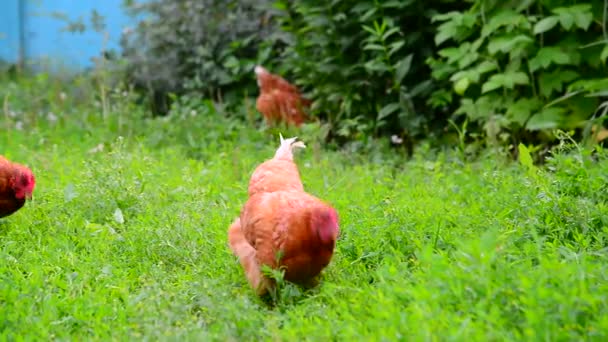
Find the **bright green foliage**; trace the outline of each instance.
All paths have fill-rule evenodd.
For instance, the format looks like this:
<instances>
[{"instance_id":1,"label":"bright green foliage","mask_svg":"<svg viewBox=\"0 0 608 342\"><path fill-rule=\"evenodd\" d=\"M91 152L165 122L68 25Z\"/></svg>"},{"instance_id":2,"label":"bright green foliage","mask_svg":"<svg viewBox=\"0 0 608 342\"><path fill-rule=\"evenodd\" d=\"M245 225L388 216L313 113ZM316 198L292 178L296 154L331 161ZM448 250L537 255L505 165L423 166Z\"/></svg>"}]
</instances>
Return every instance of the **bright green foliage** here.
<instances>
[{"instance_id":1,"label":"bright green foliage","mask_svg":"<svg viewBox=\"0 0 608 342\"><path fill-rule=\"evenodd\" d=\"M567 130L579 128L587 125L608 89L608 69L604 63L608 52L608 37L605 32L608 19L604 10L605 2L596 0L577 4L566 1L529 1L519 2L477 1L466 11L444 13L433 17L439 24L435 40L439 47L438 56L427 61L433 70L433 77L438 80L448 80L452 83L454 96L446 97L443 89L433 94L431 102L436 106L450 104L453 98L460 101L454 115L465 116L481 128L491 140L501 139L513 143L526 139L525 132L543 131L547 133L556 128ZM531 142L543 142L533 138Z\"/></svg>"},{"instance_id":2,"label":"bright green foliage","mask_svg":"<svg viewBox=\"0 0 608 342\"><path fill-rule=\"evenodd\" d=\"M537 0L502 2L497 0L453 1L446 0L416 1L333 0L324 2L305 0L190 1L148 0L142 4L126 0L133 13L152 15L123 37L130 80L153 96L167 111L167 93L188 93L223 103L232 110L258 94L252 69L257 62L294 83L313 101L312 114L326 121L327 137L339 142L369 143L369 137L398 136L409 146L414 141L428 140L449 144L455 142L447 120L461 124L466 118L469 129L466 142L482 137L491 146L507 146L514 154L519 142L540 146L556 143L554 130L575 131L577 139L590 137L592 125L601 124L608 110L608 57L607 2L603 0L576 2L556 0Z\"/></svg>"},{"instance_id":3,"label":"bright green foliage","mask_svg":"<svg viewBox=\"0 0 608 342\"><path fill-rule=\"evenodd\" d=\"M430 111L424 100L434 88L424 61L433 54L433 46L429 43L434 33L430 20L440 1L371 1L349 0L323 2L303 0L291 1L277 1L275 5L284 12L278 17L281 30L290 34L285 51L281 57L282 70L292 75L314 101L313 113L325 117L333 124L336 135L345 138L363 139L371 134L390 133L408 137L422 137L428 135L431 127L441 114ZM435 122L441 125L442 121Z\"/></svg>"},{"instance_id":4,"label":"bright green foliage","mask_svg":"<svg viewBox=\"0 0 608 342\"><path fill-rule=\"evenodd\" d=\"M466 341L521 340L608 340L608 205L608 154L603 150L589 151L563 138L559 153L552 155L544 168L531 167L531 157L522 152L521 165L490 157L464 164L461 151L434 154L424 146L409 162L389 152L366 155L307 148L295 157L307 190L331 202L340 213L341 233L334 259L322 277L320 286L306 293L291 285L282 286L278 303L273 308L256 298L227 246L226 231L246 197L246 184L253 168L273 154L279 138L266 136L216 112L208 103L186 98L176 103L167 117L143 120L141 107L132 104L131 94L120 89L110 91L102 104L86 88L89 83L81 79L56 82L42 75L32 79L0 83L0 98L5 99L0 117L0 153L31 166L38 179L33 201L15 214L0 221L0 340L127 340L244 341L343 340L457 340ZM76 89L65 87L72 84L84 85Z\"/></svg>"}]
</instances>

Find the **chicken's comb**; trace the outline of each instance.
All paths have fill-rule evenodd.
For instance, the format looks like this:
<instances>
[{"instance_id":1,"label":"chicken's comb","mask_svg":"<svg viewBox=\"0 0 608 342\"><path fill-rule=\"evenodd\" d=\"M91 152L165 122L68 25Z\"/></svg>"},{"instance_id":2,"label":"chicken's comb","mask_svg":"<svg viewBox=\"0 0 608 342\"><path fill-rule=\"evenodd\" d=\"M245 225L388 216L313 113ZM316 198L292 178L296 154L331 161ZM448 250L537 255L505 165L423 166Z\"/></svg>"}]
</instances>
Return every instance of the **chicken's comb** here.
<instances>
[{"instance_id":1,"label":"chicken's comb","mask_svg":"<svg viewBox=\"0 0 608 342\"><path fill-rule=\"evenodd\" d=\"M294 148L306 148L305 144L301 141L296 141L298 137L288 138L286 139L282 137L282 135L280 132L280 145L275 154L275 159L284 159L293 160L293 152Z\"/></svg>"}]
</instances>

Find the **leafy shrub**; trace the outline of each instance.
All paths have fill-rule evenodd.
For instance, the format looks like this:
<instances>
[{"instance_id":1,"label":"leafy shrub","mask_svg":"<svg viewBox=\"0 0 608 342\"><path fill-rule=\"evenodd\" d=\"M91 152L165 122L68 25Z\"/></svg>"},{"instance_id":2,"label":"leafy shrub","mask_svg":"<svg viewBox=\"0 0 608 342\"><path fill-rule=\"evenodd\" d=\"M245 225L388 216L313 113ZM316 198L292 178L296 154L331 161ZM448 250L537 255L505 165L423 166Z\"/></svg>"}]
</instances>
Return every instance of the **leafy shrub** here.
<instances>
[{"instance_id":1,"label":"leafy shrub","mask_svg":"<svg viewBox=\"0 0 608 342\"><path fill-rule=\"evenodd\" d=\"M424 102L434 88L425 59L433 54L433 46L429 43L435 34L430 20L439 7L449 10L452 6L446 1L372 1L350 0L323 2L300 0L291 1L276 1L276 7L283 12L278 19L282 30L289 34L286 47L281 56L281 71L292 76L313 101L312 112L325 117L334 125L335 132L339 137L362 139L370 134L389 133L409 137L428 134L431 123L442 116L442 112L431 112Z\"/></svg>"},{"instance_id":2,"label":"leafy shrub","mask_svg":"<svg viewBox=\"0 0 608 342\"><path fill-rule=\"evenodd\" d=\"M125 31L121 40L121 45L128 64L128 72L132 82L145 91L155 99L157 112L165 112L169 109L167 93L182 94L188 92L195 92L207 98L230 101L227 97L236 96L241 97L244 92L255 90L255 79L252 71L260 51L267 54L260 59L268 58L270 49L264 47L264 41L272 41L273 25L269 18L272 12L269 0L185 0L181 1L169 0L152 0L144 2L125 1L126 10L135 18L142 18L134 29Z\"/></svg>"},{"instance_id":3,"label":"leafy shrub","mask_svg":"<svg viewBox=\"0 0 608 342\"><path fill-rule=\"evenodd\" d=\"M439 46L438 56L428 59L434 78L441 81L449 81L453 88L446 87L435 91L428 101L435 107L449 106L458 101L454 114L455 118L464 117L485 133L490 143L511 142L514 147L521 139L533 142L547 142L552 139L551 130L558 128L568 130L579 128L589 124L588 120L595 112L601 98L608 95L608 83L606 63L608 56L608 41L606 37L606 15L603 1L590 1L574 4L567 1L546 0L518 2L476 1L467 11L453 11L434 16L433 21L439 24L434 42Z\"/></svg>"}]
</instances>

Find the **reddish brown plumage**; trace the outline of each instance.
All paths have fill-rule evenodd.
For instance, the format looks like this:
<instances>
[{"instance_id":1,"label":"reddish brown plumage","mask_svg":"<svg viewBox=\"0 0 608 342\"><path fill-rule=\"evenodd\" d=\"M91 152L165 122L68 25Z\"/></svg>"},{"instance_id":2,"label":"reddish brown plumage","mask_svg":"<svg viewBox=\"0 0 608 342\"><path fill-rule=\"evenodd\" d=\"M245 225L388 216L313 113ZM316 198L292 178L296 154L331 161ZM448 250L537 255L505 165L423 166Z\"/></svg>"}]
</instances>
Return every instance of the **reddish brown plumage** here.
<instances>
[{"instance_id":1,"label":"reddish brown plumage","mask_svg":"<svg viewBox=\"0 0 608 342\"><path fill-rule=\"evenodd\" d=\"M9 161L6 157L0 156L0 218L10 215L22 208L25 203L26 199L31 198L32 193L35 186L35 179L30 169L23 165Z\"/></svg>"},{"instance_id":2,"label":"reddish brown plumage","mask_svg":"<svg viewBox=\"0 0 608 342\"><path fill-rule=\"evenodd\" d=\"M274 158L257 167L251 179L249 189L249 197L242 210L240 215L229 228L228 235L231 250L239 259L249 282L259 295L263 294L273 285L272 281L263 276L260 270L261 265L267 265L272 268L285 267L285 280L300 284L310 284L314 279L328 264L332 257L339 231L338 215L330 205L304 191L296 165L292 162L292 148L297 147L304 147L302 143L295 142L295 138L285 140L281 138L281 144Z\"/></svg>"},{"instance_id":3,"label":"reddish brown plumage","mask_svg":"<svg viewBox=\"0 0 608 342\"><path fill-rule=\"evenodd\" d=\"M292 85L280 76L269 73L267 70L260 66L256 66L255 72L260 92L256 102L256 109L261 112L268 124L276 124L283 121L289 125L299 126L308 119L305 110L310 106L311 102L303 97L295 86Z\"/></svg>"},{"instance_id":4,"label":"reddish brown plumage","mask_svg":"<svg viewBox=\"0 0 608 342\"><path fill-rule=\"evenodd\" d=\"M281 145L277 150L273 158L266 161L259 165L254 171L250 179L248 190L249 197L261 192L271 192L283 190L289 190L304 191L297 166L293 161L293 149L298 148L306 148L302 142L296 142L295 138L284 139L280 136Z\"/></svg>"}]
</instances>

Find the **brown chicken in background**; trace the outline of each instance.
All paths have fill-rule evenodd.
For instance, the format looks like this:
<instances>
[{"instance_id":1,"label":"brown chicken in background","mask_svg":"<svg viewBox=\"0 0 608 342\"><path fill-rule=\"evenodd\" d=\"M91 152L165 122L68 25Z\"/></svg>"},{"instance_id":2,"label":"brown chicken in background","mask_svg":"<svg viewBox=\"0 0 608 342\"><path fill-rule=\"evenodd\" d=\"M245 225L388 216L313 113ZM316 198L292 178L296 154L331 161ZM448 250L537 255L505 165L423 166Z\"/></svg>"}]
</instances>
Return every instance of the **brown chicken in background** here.
<instances>
[{"instance_id":1,"label":"brown chicken in background","mask_svg":"<svg viewBox=\"0 0 608 342\"><path fill-rule=\"evenodd\" d=\"M293 148L301 146L295 142L295 138L281 140L281 145L275 154L275 158L260 165L254 173L254 177L260 168L276 161L281 162L288 161L292 163L296 173L290 171L285 175L279 167L277 175L272 175L271 170L259 184L265 183L267 187L259 187L252 193L250 181L250 196L239 216L229 228L228 237L231 250L237 256L249 282L258 295L264 295L273 285L273 281L263 275L261 270L262 264L274 269L285 268L284 279L302 285L311 284L320 273L330 262L339 233L339 221L337 211L326 203L304 191L295 166L292 153Z\"/></svg>"},{"instance_id":2,"label":"brown chicken in background","mask_svg":"<svg viewBox=\"0 0 608 342\"><path fill-rule=\"evenodd\" d=\"M261 66L256 66L253 72L255 72L260 93L256 101L256 109L261 112L265 119L267 124L276 124L283 121L289 125L299 126L308 119L304 109L310 107L311 102L307 99L303 98L297 88L278 75L272 74Z\"/></svg>"},{"instance_id":3,"label":"brown chicken in background","mask_svg":"<svg viewBox=\"0 0 608 342\"><path fill-rule=\"evenodd\" d=\"M26 200L31 198L35 185L35 178L31 170L25 166L20 164L14 163L0 155L0 218L13 214L23 206Z\"/></svg>"}]
</instances>

